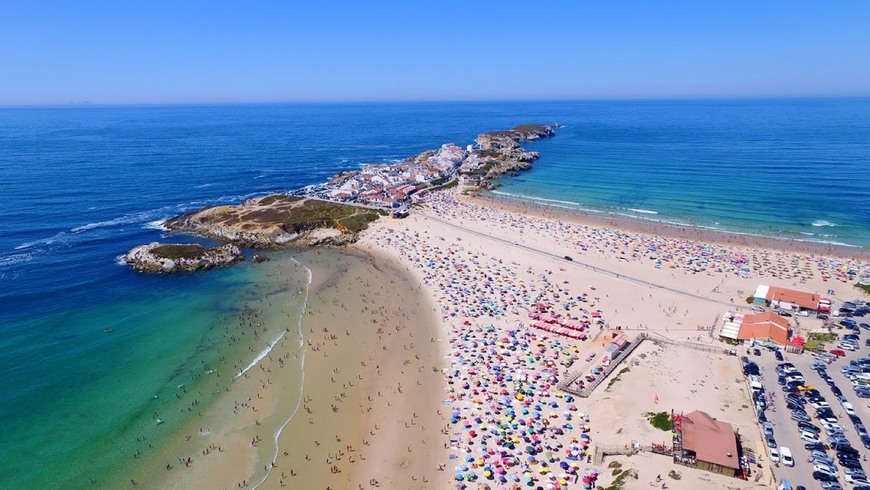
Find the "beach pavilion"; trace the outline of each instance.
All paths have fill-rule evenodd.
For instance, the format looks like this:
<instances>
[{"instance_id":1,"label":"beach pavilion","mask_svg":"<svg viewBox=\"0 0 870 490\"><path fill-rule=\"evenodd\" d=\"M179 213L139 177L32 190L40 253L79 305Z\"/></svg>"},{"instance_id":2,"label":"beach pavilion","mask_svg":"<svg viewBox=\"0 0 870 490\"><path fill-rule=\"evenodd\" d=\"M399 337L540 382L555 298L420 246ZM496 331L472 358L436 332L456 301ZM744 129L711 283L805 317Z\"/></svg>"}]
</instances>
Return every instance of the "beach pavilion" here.
<instances>
[{"instance_id":1,"label":"beach pavilion","mask_svg":"<svg viewBox=\"0 0 870 490\"><path fill-rule=\"evenodd\" d=\"M731 477L740 476L740 456L738 452L738 436L730 423L719 421L702 411L696 410L688 414L674 417L678 443L675 446L674 456L676 461L707 471Z\"/></svg>"},{"instance_id":2,"label":"beach pavilion","mask_svg":"<svg viewBox=\"0 0 870 490\"><path fill-rule=\"evenodd\" d=\"M800 311L805 310L817 312L822 298L818 294L799 291L773 286L759 285L753 295L753 303L768 305L779 308Z\"/></svg>"},{"instance_id":3,"label":"beach pavilion","mask_svg":"<svg viewBox=\"0 0 870 490\"><path fill-rule=\"evenodd\" d=\"M730 317L726 315L723 322L723 326L720 332L720 337L736 340L749 340L764 343L773 343L783 347L788 345L791 334L790 324L786 318L771 312L754 314L745 314L739 313Z\"/></svg>"}]
</instances>

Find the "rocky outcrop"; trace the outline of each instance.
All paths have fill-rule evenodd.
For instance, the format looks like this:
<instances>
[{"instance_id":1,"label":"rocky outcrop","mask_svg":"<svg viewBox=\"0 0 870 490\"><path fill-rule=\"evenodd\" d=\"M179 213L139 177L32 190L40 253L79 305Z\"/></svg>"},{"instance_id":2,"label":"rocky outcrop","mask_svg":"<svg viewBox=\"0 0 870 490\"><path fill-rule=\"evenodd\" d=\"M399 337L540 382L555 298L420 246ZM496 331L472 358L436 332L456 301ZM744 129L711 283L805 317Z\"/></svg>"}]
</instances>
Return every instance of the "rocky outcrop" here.
<instances>
[{"instance_id":1,"label":"rocky outcrop","mask_svg":"<svg viewBox=\"0 0 870 490\"><path fill-rule=\"evenodd\" d=\"M268 249L283 248L291 246L342 245L355 242L359 233L380 216L379 212L363 207L278 194L248 200L237 206L219 206L206 208L169 219L163 223L169 230L189 232L234 243L247 248Z\"/></svg>"},{"instance_id":2,"label":"rocky outcrop","mask_svg":"<svg viewBox=\"0 0 870 490\"><path fill-rule=\"evenodd\" d=\"M229 244L214 248L207 248L194 244L162 244L154 242L149 244L138 246L130 250L124 257L124 261L139 272L162 273L169 273L185 271L194 271L228 266L244 260L245 256L236 245Z\"/></svg>"},{"instance_id":3,"label":"rocky outcrop","mask_svg":"<svg viewBox=\"0 0 870 490\"><path fill-rule=\"evenodd\" d=\"M527 152L521 147L520 142L555 136L555 132L551 126L543 125L521 125L507 131L497 131L480 134L477 139L477 148L468 159L479 162L476 169L471 170L482 175L481 187L494 187L491 181L509 172L520 171L530 169L533 161L540 157L538 152Z\"/></svg>"}]
</instances>

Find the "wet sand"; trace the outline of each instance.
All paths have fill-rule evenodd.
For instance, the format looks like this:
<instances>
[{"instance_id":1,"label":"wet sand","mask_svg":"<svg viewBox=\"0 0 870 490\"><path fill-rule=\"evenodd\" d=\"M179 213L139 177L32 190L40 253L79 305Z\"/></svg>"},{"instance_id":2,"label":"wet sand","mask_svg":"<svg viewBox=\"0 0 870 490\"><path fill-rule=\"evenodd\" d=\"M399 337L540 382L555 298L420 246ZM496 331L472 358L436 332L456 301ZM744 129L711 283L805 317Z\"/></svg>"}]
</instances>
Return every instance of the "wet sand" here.
<instances>
[{"instance_id":1,"label":"wet sand","mask_svg":"<svg viewBox=\"0 0 870 490\"><path fill-rule=\"evenodd\" d=\"M343 253L326 276L315 273L309 310L303 321L307 350L303 407L281 434L277 464L262 488L420 488L442 488L446 482L443 472L439 482L435 469L442 458L446 436L441 436L439 429L447 420L438 412L446 385L440 369L442 352L438 340L439 330L432 304L417 283L391 259L357 252Z\"/></svg>"},{"instance_id":2,"label":"wet sand","mask_svg":"<svg viewBox=\"0 0 870 490\"><path fill-rule=\"evenodd\" d=\"M447 476L435 469L443 459L446 437L440 433L446 421L440 408L446 385L441 369L440 327L433 312L434 305L413 276L388 257L358 251L312 251L293 254L298 264L287 254L275 254L275 259L262 265L280 292L250 303L256 322L288 329L267 355L251 366L260 350L253 348L233 366L246 374L224 372L221 376L238 376L226 390L168 444L160 447L135 471L111 482L110 487L173 488L370 488L443 488ZM298 280L282 285L282 276L300 276L300 263L312 270L305 313L301 321L301 340L296 315L306 298ZM263 336L260 341L265 349L275 338Z\"/></svg>"}]
</instances>

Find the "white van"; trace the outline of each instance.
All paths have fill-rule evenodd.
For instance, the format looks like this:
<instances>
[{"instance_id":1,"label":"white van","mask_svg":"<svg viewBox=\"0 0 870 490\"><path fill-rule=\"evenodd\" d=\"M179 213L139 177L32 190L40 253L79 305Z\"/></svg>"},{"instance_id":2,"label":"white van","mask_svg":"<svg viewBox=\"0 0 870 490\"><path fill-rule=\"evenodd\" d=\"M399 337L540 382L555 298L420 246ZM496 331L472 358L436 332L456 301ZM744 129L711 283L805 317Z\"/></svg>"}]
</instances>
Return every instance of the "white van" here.
<instances>
[{"instance_id":1,"label":"white van","mask_svg":"<svg viewBox=\"0 0 870 490\"><path fill-rule=\"evenodd\" d=\"M786 466L793 467L795 463L789 448L785 447L780 447L780 455L782 464Z\"/></svg>"},{"instance_id":2,"label":"white van","mask_svg":"<svg viewBox=\"0 0 870 490\"><path fill-rule=\"evenodd\" d=\"M771 462L774 463L778 463L780 460L780 455L776 448L769 448L769 457Z\"/></svg>"}]
</instances>

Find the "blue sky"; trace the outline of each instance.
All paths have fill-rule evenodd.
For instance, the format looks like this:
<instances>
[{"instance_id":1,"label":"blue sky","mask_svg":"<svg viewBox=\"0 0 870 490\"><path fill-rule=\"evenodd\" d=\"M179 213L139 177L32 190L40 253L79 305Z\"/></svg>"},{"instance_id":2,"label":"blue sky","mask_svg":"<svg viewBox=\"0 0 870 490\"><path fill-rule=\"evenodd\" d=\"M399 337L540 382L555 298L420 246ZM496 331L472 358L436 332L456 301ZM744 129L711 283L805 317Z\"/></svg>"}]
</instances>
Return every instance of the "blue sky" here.
<instances>
[{"instance_id":1,"label":"blue sky","mask_svg":"<svg viewBox=\"0 0 870 490\"><path fill-rule=\"evenodd\" d=\"M0 23L0 104L58 104L87 101L103 104L310 101L547 99L811 96L870 96L870 2L768 1L546 1L339 2L324 0L291 2L263 1L28 1L4 2Z\"/></svg>"}]
</instances>

